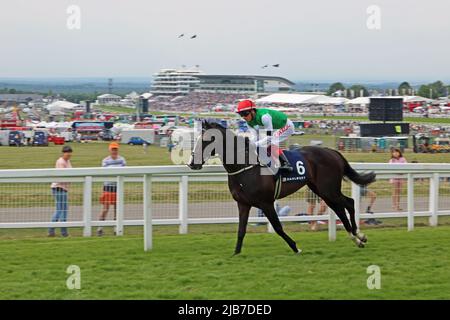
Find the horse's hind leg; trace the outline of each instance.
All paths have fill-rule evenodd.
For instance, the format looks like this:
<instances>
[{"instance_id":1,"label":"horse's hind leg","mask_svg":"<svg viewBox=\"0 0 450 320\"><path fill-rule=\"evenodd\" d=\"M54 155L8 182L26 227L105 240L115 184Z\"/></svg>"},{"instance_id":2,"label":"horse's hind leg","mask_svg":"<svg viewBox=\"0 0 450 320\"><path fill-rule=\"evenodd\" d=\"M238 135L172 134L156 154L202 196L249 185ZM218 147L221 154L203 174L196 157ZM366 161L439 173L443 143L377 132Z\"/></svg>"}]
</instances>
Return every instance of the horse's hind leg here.
<instances>
[{"instance_id":1,"label":"horse's hind leg","mask_svg":"<svg viewBox=\"0 0 450 320\"><path fill-rule=\"evenodd\" d=\"M345 202L345 207L347 210L350 216L350 220L352 225L352 234L355 235L360 240L365 243L367 242L367 238L365 234L359 232L355 217L354 199L343 195L342 196Z\"/></svg>"},{"instance_id":2,"label":"horse's hind leg","mask_svg":"<svg viewBox=\"0 0 450 320\"><path fill-rule=\"evenodd\" d=\"M302 251L297 248L295 241L290 238L284 231L281 222L280 222L273 203L270 204L262 205L261 208L271 224L277 234L283 238L294 252L296 253L300 253Z\"/></svg>"},{"instance_id":3,"label":"horse's hind leg","mask_svg":"<svg viewBox=\"0 0 450 320\"><path fill-rule=\"evenodd\" d=\"M358 237L357 227L355 219L354 200L350 198L347 199L341 192L341 180L329 179L331 177L318 177L321 184L317 185L313 183L308 183L309 188L325 201L330 208L338 215L350 237L355 244L360 247L364 246L363 240L365 236ZM349 210L351 222L348 220L345 209Z\"/></svg>"},{"instance_id":4,"label":"horse's hind leg","mask_svg":"<svg viewBox=\"0 0 450 320\"><path fill-rule=\"evenodd\" d=\"M335 200L334 201L329 199L330 198L324 198L325 201L329 206L337 215L342 222L351 239L357 246L361 248L364 247L364 243L357 237L357 234L347 217L344 204L343 205L343 201Z\"/></svg>"}]
</instances>

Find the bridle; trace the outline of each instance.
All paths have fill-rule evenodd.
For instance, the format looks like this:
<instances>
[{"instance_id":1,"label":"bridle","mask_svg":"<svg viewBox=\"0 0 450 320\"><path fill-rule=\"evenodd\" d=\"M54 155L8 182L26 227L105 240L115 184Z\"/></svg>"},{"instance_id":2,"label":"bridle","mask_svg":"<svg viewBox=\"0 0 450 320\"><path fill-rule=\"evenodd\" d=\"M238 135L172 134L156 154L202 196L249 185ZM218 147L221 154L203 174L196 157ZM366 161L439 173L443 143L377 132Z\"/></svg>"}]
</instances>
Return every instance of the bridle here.
<instances>
[{"instance_id":1,"label":"bridle","mask_svg":"<svg viewBox=\"0 0 450 320\"><path fill-rule=\"evenodd\" d=\"M234 176L238 175L255 167L259 166L264 167L264 165L262 165L258 160L258 163L249 165L243 168L233 172L227 172L228 176ZM194 158L195 154L195 148L191 153L191 157ZM202 156L202 165L204 165L206 161L205 161ZM202 128L202 136L203 134L205 130L206 129ZM248 151L247 149L246 152Z\"/></svg>"}]
</instances>

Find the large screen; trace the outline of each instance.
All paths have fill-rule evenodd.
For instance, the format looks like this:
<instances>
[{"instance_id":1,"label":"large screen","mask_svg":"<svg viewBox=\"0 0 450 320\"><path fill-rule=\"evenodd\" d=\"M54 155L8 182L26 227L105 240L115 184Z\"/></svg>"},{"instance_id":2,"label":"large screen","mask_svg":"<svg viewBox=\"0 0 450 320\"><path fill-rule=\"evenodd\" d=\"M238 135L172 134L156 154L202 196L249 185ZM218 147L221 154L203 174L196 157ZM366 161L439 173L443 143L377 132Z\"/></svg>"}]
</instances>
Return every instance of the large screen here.
<instances>
[{"instance_id":1,"label":"large screen","mask_svg":"<svg viewBox=\"0 0 450 320\"><path fill-rule=\"evenodd\" d=\"M370 98L369 113L369 120L374 121L403 121L403 98L380 98Z\"/></svg>"}]
</instances>

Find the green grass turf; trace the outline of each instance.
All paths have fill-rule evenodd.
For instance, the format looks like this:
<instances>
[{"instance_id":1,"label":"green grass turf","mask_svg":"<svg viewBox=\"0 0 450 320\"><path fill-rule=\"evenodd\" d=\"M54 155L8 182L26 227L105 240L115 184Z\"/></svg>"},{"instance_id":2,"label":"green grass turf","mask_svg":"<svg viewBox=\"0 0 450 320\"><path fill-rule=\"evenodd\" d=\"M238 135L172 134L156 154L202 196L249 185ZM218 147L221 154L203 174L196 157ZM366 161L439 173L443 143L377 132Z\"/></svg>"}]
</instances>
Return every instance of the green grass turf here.
<instances>
[{"instance_id":1,"label":"green grass turf","mask_svg":"<svg viewBox=\"0 0 450 320\"><path fill-rule=\"evenodd\" d=\"M343 232L339 232L337 242L328 242L326 232L294 232L290 233L304 251L302 255L294 255L283 241L275 234L259 233L249 233L245 239L243 253L239 256L230 258L235 242L235 234L230 232L216 233L203 232L186 235L156 234L154 238L154 251L143 253L142 235L128 235L123 237L85 238L40 238L16 240L1 239L0 246L2 261L0 265L0 299L111 299L115 298L134 299L404 299L450 299L450 293L450 226L441 226L436 228L420 227L411 232L399 228L366 230L369 240L367 247L363 249L356 248ZM81 268L81 290L70 290L66 288L67 267L74 264ZM378 265L381 270L381 290L369 290L366 285L368 275L366 270L369 265Z\"/></svg>"},{"instance_id":2,"label":"green grass turf","mask_svg":"<svg viewBox=\"0 0 450 320\"><path fill-rule=\"evenodd\" d=\"M62 147L51 144L47 147L12 147L0 146L0 169L15 169L38 168L53 168L57 159L60 155ZM121 145L120 152L126 158L128 166L163 165L167 165L172 164L167 148L152 145L148 147L146 154L142 146L137 146ZM73 149L73 156L71 160L73 167L99 167L104 157L108 156L108 142L101 142L79 143L68 143Z\"/></svg>"},{"instance_id":3,"label":"green grass turf","mask_svg":"<svg viewBox=\"0 0 450 320\"><path fill-rule=\"evenodd\" d=\"M136 110L132 108L130 108L118 106L98 105L93 109L108 113L125 114L136 114Z\"/></svg>"}]
</instances>

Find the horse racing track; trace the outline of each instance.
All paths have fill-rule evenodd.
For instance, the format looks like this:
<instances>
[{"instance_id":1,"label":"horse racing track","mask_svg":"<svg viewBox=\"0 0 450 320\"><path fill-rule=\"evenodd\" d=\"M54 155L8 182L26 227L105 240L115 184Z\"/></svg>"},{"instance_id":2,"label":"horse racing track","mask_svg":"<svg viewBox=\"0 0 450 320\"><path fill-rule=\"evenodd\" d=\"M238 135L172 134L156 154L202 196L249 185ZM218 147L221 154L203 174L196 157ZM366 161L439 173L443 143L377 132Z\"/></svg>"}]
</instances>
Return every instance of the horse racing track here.
<instances>
[{"instance_id":1,"label":"horse racing track","mask_svg":"<svg viewBox=\"0 0 450 320\"><path fill-rule=\"evenodd\" d=\"M38 235L42 230L1 231L0 252L2 259L0 266L0 299L106 299L113 298L136 299L450 299L450 293L450 226L428 227L418 227L411 233L402 228L368 228L364 230L370 240L364 249L356 248L348 239L345 232L338 231L336 242L328 242L326 232L312 232L293 230L291 226L285 226L304 252L300 255L295 255L276 234L262 232L264 227L251 227L246 238L246 245L241 255L232 257L235 235L233 225L217 226L196 226L190 234L182 235L155 230L153 252L142 252L142 231L138 229L122 237L85 238L77 237L49 239ZM67 273L68 266L79 266L80 290L71 290L67 283L71 275ZM373 268L379 268L379 285L373 286Z\"/></svg>"}]
</instances>

